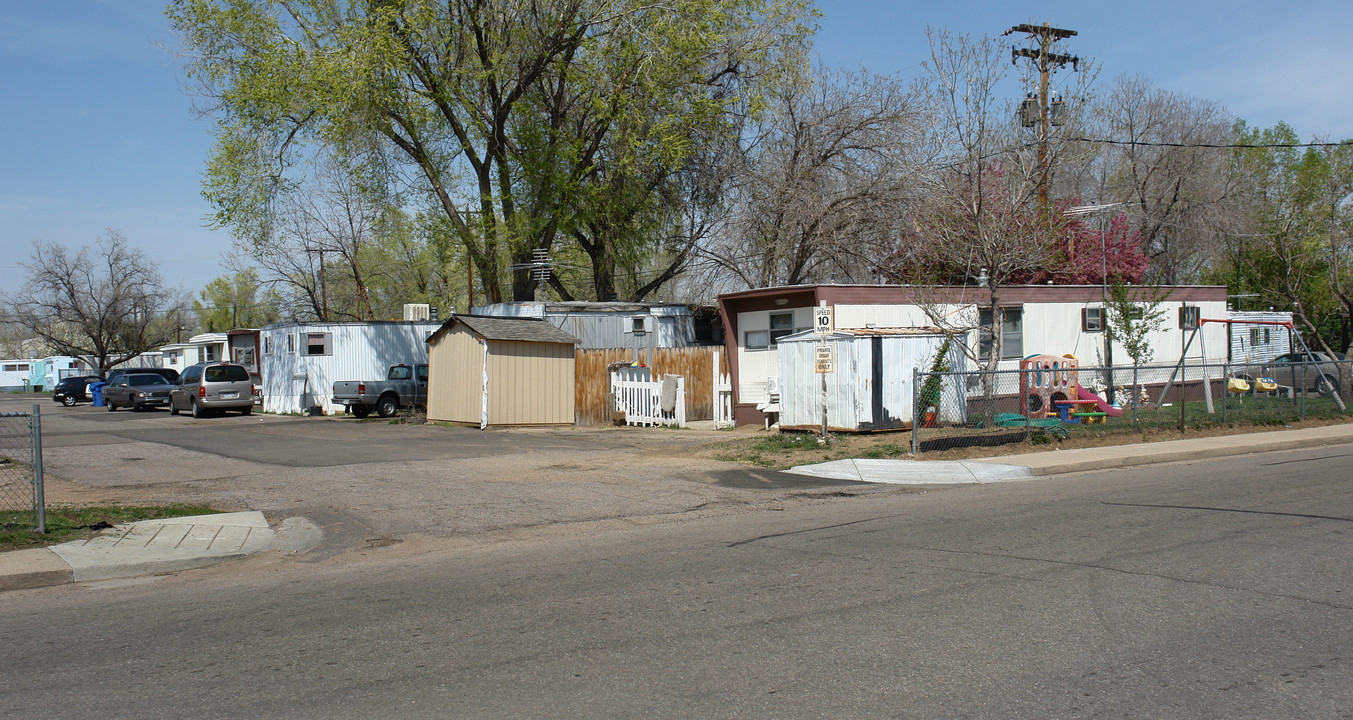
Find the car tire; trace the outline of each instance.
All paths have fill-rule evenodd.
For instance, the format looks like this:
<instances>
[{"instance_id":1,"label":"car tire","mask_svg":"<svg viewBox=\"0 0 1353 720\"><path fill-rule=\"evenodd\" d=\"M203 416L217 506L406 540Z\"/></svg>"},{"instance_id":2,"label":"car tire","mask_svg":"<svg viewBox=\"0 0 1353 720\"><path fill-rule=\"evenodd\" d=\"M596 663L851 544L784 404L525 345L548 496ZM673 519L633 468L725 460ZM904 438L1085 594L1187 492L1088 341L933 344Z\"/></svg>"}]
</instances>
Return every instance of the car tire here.
<instances>
[{"instance_id":1,"label":"car tire","mask_svg":"<svg viewBox=\"0 0 1353 720\"><path fill-rule=\"evenodd\" d=\"M1316 392L1322 395L1338 394L1339 390L1338 380L1331 378L1322 378L1316 380L1315 388Z\"/></svg>"},{"instance_id":2,"label":"car tire","mask_svg":"<svg viewBox=\"0 0 1353 720\"><path fill-rule=\"evenodd\" d=\"M251 415L253 410L252 406L246 407L241 410L241 414L245 416Z\"/></svg>"},{"instance_id":3,"label":"car tire","mask_svg":"<svg viewBox=\"0 0 1353 720\"><path fill-rule=\"evenodd\" d=\"M205 416L205 412L195 400L192 404L192 417L195 419L200 419Z\"/></svg>"},{"instance_id":4,"label":"car tire","mask_svg":"<svg viewBox=\"0 0 1353 720\"><path fill-rule=\"evenodd\" d=\"M67 407L72 407L76 405L76 399L72 396L67 396L62 399L62 404Z\"/></svg>"},{"instance_id":5,"label":"car tire","mask_svg":"<svg viewBox=\"0 0 1353 720\"><path fill-rule=\"evenodd\" d=\"M371 407L362 405L355 405L350 407L352 414L359 419L368 417L372 411Z\"/></svg>"},{"instance_id":6,"label":"car tire","mask_svg":"<svg viewBox=\"0 0 1353 720\"><path fill-rule=\"evenodd\" d=\"M116 410L116 406L114 403L106 401L106 407L109 412L112 412Z\"/></svg>"},{"instance_id":7,"label":"car tire","mask_svg":"<svg viewBox=\"0 0 1353 720\"><path fill-rule=\"evenodd\" d=\"M375 408L378 415L383 418L388 418L394 416L398 410L399 406L398 400L392 396L383 396L378 400Z\"/></svg>"},{"instance_id":8,"label":"car tire","mask_svg":"<svg viewBox=\"0 0 1353 720\"><path fill-rule=\"evenodd\" d=\"M169 404L169 411L171 415L175 416L179 415L179 410L171 398Z\"/></svg>"}]
</instances>

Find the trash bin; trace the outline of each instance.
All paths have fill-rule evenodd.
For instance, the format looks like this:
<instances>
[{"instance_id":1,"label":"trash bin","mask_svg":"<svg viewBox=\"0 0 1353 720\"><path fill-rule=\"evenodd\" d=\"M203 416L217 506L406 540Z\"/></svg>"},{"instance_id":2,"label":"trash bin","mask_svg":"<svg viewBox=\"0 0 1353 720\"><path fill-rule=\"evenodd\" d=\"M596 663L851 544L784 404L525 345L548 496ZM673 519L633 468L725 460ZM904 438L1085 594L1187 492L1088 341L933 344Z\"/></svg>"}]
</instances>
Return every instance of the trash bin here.
<instances>
[{"instance_id":1,"label":"trash bin","mask_svg":"<svg viewBox=\"0 0 1353 720\"><path fill-rule=\"evenodd\" d=\"M103 382L97 382L89 384L88 388L91 396L93 406L98 407L103 407L104 405L102 390L108 383Z\"/></svg>"}]
</instances>

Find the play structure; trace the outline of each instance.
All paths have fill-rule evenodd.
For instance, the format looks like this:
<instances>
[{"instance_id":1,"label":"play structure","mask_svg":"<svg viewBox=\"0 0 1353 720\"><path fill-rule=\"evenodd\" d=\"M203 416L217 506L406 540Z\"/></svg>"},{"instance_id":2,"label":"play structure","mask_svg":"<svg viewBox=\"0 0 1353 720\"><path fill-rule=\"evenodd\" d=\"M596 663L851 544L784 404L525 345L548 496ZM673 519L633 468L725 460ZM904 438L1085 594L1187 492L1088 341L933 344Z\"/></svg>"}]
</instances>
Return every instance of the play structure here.
<instances>
[{"instance_id":1,"label":"play structure","mask_svg":"<svg viewBox=\"0 0 1353 720\"><path fill-rule=\"evenodd\" d=\"M1117 417L1123 414L1122 409L1109 404L1104 398L1080 385L1078 381L1078 360L1074 355L1031 355L1020 361L1020 383L1021 411L1031 419L1056 418L1067 424L1102 423L1109 417Z\"/></svg>"}]
</instances>

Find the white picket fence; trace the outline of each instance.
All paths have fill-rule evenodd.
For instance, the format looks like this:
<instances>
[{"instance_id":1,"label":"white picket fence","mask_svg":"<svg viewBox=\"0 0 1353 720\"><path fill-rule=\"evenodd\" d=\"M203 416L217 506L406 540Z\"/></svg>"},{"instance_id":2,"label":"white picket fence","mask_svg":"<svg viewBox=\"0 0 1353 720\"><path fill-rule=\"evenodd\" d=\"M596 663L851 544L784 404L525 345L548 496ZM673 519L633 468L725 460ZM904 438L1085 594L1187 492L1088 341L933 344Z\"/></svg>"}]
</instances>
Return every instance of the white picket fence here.
<instances>
[{"instance_id":1,"label":"white picket fence","mask_svg":"<svg viewBox=\"0 0 1353 720\"><path fill-rule=\"evenodd\" d=\"M663 380L647 380L623 379L617 372L610 375L611 394L614 399L614 411L624 413L626 424L633 426L655 426L686 427L685 398L685 378L674 375L676 385L673 411L663 411Z\"/></svg>"},{"instance_id":2,"label":"white picket fence","mask_svg":"<svg viewBox=\"0 0 1353 720\"><path fill-rule=\"evenodd\" d=\"M716 355L712 363L712 393L713 422L716 429L731 427L735 424L732 386L730 376L720 372L720 364L719 359Z\"/></svg>"}]
</instances>

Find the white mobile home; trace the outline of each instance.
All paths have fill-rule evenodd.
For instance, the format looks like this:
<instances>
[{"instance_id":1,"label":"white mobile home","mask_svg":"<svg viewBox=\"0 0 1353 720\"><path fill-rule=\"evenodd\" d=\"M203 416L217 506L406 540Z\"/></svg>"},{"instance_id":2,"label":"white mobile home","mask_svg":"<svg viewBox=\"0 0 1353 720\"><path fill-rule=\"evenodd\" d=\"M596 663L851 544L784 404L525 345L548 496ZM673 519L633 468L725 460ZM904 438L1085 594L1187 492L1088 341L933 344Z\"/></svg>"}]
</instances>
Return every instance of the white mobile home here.
<instances>
[{"instance_id":1,"label":"white mobile home","mask_svg":"<svg viewBox=\"0 0 1353 720\"><path fill-rule=\"evenodd\" d=\"M831 308L835 330L848 330L936 326L963 337L972 355L983 359L992 345L984 329L991 317L991 294L988 288L953 286L930 287L910 286L807 285L758 289L720 295L719 300L738 424L762 424L766 416L756 406L767 401L770 378L779 376L777 340L812 328L815 306ZM1106 342L1104 288L1094 286L1021 285L1001 288L999 300L1004 317L999 369L1016 369L1021 358L1036 354L1075 355L1083 366L1131 364L1120 344ZM1177 318L1181 306L1197 307L1202 319L1227 318L1225 286L1182 286L1163 289L1169 294L1160 307L1166 312L1162 329L1149 337L1157 362L1177 362L1185 333L1178 329ZM1225 323L1205 323L1188 353L1191 363L1203 359L1224 363L1229 350Z\"/></svg>"},{"instance_id":2,"label":"white mobile home","mask_svg":"<svg viewBox=\"0 0 1353 720\"><path fill-rule=\"evenodd\" d=\"M260 369L264 411L276 413L343 413L344 407L332 403L331 392L333 383L338 381L384 379L389 366L397 364L426 364L428 360L427 338L442 325L436 321L389 322L295 322L270 325L258 331L261 348Z\"/></svg>"},{"instance_id":3,"label":"white mobile home","mask_svg":"<svg viewBox=\"0 0 1353 720\"><path fill-rule=\"evenodd\" d=\"M721 330L717 315L710 309L678 304L649 304L645 303L561 301L557 302L519 302L501 303L473 308L473 315L489 317L512 317L541 319L579 340L579 349L633 349L637 351L719 344Z\"/></svg>"},{"instance_id":4,"label":"white mobile home","mask_svg":"<svg viewBox=\"0 0 1353 720\"><path fill-rule=\"evenodd\" d=\"M1227 325L1230 351L1229 361L1239 364L1252 364L1265 363L1293 350L1292 312L1247 312L1231 311L1227 316L1232 322Z\"/></svg>"},{"instance_id":5,"label":"white mobile home","mask_svg":"<svg viewBox=\"0 0 1353 720\"><path fill-rule=\"evenodd\" d=\"M34 366L42 362L36 359L30 358L26 359L0 360L0 391L29 391L32 386L32 376Z\"/></svg>"}]
</instances>

